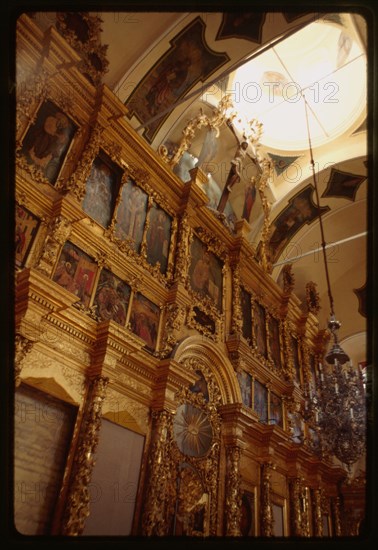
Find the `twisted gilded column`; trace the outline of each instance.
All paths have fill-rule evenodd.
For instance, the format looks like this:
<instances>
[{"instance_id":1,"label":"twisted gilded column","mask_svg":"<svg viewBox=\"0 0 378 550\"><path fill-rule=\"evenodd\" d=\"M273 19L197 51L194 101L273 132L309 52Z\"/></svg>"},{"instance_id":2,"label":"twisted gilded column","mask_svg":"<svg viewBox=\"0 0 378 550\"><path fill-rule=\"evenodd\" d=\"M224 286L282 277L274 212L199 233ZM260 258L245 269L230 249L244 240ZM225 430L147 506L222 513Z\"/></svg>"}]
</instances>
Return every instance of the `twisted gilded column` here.
<instances>
[{"instance_id":1,"label":"twisted gilded column","mask_svg":"<svg viewBox=\"0 0 378 550\"><path fill-rule=\"evenodd\" d=\"M319 537L323 537L322 509L322 488L318 488L313 490L313 508L314 530L314 536Z\"/></svg>"},{"instance_id":2,"label":"twisted gilded column","mask_svg":"<svg viewBox=\"0 0 378 550\"><path fill-rule=\"evenodd\" d=\"M271 483L270 479L271 475L270 471L269 471L272 466L270 462L266 463L263 463L261 467L261 517L260 515L261 523L261 535L264 536L269 537L273 536L273 515L271 501Z\"/></svg>"},{"instance_id":3,"label":"twisted gilded column","mask_svg":"<svg viewBox=\"0 0 378 550\"><path fill-rule=\"evenodd\" d=\"M302 536L302 521L301 498L301 482L299 477L298 477L291 480L289 486L290 496L291 528L291 532L292 536Z\"/></svg>"},{"instance_id":4,"label":"twisted gilded column","mask_svg":"<svg viewBox=\"0 0 378 550\"><path fill-rule=\"evenodd\" d=\"M331 503L333 518L335 536L341 536L342 532L341 531L341 524L340 509L341 505L339 497L334 497L331 499Z\"/></svg>"},{"instance_id":5,"label":"twisted gilded column","mask_svg":"<svg viewBox=\"0 0 378 550\"><path fill-rule=\"evenodd\" d=\"M241 478L240 473L240 468L241 448L235 445L235 446L226 446L226 494L225 505L226 527L226 536L240 536L241 534L240 526L241 516L241 502L242 504L240 482Z\"/></svg>"},{"instance_id":6,"label":"twisted gilded column","mask_svg":"<svg viewBox=\"0 0 378 550\"><path fill-rule=\"evenodd\" d=\"M172 418L171 414L164 410L158 411L154 410L152 413L152 434L151 449L148 460L147 486L145 495L144 510L142 522L142 535L150 536L155 535L162 536L167 534L168 528L165 511L166 489L168 480L172 474L170 470L169 451L170 440L169 433L171 428Z\"/></svg>"},{"instance_id":7,"label":"twisted gilded column","mask_svg":"<svg viewBox=\"0 0 378 550\"><path fill-rule=\"evenodd\" d=\"M242 331L243 323L243 315L241 305L241 299L240 282L241 284L240 275L240 270L239 265L235 265L232 270L232 332L236 334Z\"/></svg>"},{"instance_id":8,"label":"twisted gilded column","mask_svg":"<svg viewBox=\"0 0 378 550\"><path fill-rule=\"evenodd\" d=\"M290 501L291 523L292 536L310 537L310 529L309 506L307 490L303 483L303 478L298 477L291 480L289 487L290 489Z\"/></svg>"},{"instance_id":9,"label":"twisted gilded column","mask_svg":"<svg viewBox=\"0 0 378 550\"><path fill-rule=\"evenodd\" d=\"M85 521L89 514L89 503L90 497L88 487L91 479L94 463L95 465L94 455L98 442L98 436L101 424L101 415L103 402L105 397L109 379L102 376L98 376L90 381L88 396L77 451L74 461L74 465L71 477L71 485L69 490L63 524L63 535L76 536L81 534L84 528Z\"/></svg>"}]
</instances>

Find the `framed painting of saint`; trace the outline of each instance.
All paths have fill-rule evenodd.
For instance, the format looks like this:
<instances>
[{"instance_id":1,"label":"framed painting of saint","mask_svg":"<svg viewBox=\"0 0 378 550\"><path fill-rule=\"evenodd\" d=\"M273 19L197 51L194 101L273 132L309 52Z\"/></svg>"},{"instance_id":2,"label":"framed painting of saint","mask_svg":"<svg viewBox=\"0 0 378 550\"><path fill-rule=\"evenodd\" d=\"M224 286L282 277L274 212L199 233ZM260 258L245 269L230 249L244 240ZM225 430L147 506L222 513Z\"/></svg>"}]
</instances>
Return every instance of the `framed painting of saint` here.
<instances>
[{"instance_id":1,"label":"framed painting of saint","mask_svg":"<svg viewBox=\"0 0 378 550\"><path fill-rule=\"evenodd\" d=\"M135 251L139 253L146 219L148 196L133 180L129 179L122 186L120 203L119 203L116 214L115 235L119 239L128 241Z\"/></svg>"},{"instance_id":2,"label":"framed painting of saint","mask_svg":"<svg viewBox=\"0 0 378 550\"><path fill-rule=\"evenodd\" d=\"M222 308L222 275L223 263L212 253L208 251L206 245L198 238L194 237L192 242L190 254L191 254L191 262L189 272L189 279L192 290L201 296L205 296L211 299L220 311Z\"/></svg>"},{"instance_id":3,"label":"framed painting of saint","mask_svg":"<svg viewBox=\"0 0 378 550\"><path fill-rule=\"evenodd\" d=\"M254 300L253 311L253 327L254 331L257 350L263 357L267 358L267 340L266 321L266 317L265 308L258 302Z\"/></svg>"},{"instance_id":4,"label":"framed painting of saint","mask_svg":"<svg viewBox=\"0 0 378 550\"><path fill-rule=\"evenodd\" d=\"M251 301L251 295L243 288L241 288L241 294L240 292L241 299L242 321L242 333L243 337L249 341L251 341L252 335L252 324Z\"/></svg>"},{"instance_id":5,"label":"framed painting of saint","mask_svg":"<svg viewBox=\"0 0 378 550\"><path fill-rule=\"evenodd\" d=\"M269 318L269 342L271 358L277 368L280 368L282 364L281 361L280 333L279 326L279 321L275 317L271 316Z\"/></svg>"},{"instance_id":6,"label":"framed painting of saint","mask_svg":"<svg viewBox=\"0 0 378 550\"><path fill-rule=\"evenodd\" d=\"M81 303L87 308L89 305L98 269L97 265L92 258L68 240L63 247L53 275L53 280L61 286L76 295Z\"/></svg>"},{"instance_id":7,"label":"framed painting of saint","mask_svg":"<svg viewBox=\"0 0 378 550\"><path fill-rule=\"evenodd\" d=\"M17 267L21 267L24 265L33 243L37 233L40 221L36 216L20 205L16 205L15 214L16 214L15 243L15 262Z\"/></svg>"},{"instance_id":8,"label":"framed painting of saint","mask_svg":"<svg viewBox=\"0 0 378 550\"><path fill-rule=\"evenodd\" d=\"M70 118L64 113L52 102L48 100L42 104L37 113L35 122L30 126L23 140L22 145L21 152L28 164L33 166L41 170L45 178L52 184L56 182L63 163L77 128Z\"/></svg>"},{"instance_id":9,"label":"framed painting of saint","mask_svg":"<svg viewBox=\"0 0 378 550\"><path fill-rule=\"evenodd\" d=\"M156 349L160 314L160 308L155 304L141 294L140 293L136 293L133 298L131 310L130 322L131 330L138 336L144 340L148 349L152 351Z\"/></svg>"},{"instance_id":10,"label":"framed painting of saint","mask_svg":"<svg viewBox=\"0 0 378 550\"><path fill-rule=\"evenodd\" d=\"M256 379L254 381L253 410L258 414L260 422L267 423L268 419L268 391L266 387Z\"/></svg>"},{"instance_id":11,"label":"framed painting of saint","mask_svg":"<svg viewBox=\"0 0 378 550\"><path fill-rule=\"evenodd\" d=\"M108 227L111 221L120 182L122 175L122 171L105 153L102 152L94 159L89 177L86 183L85 195L82 205L84 211L96 221L104 227Z\"/></svg>"},{"instance_id":12,"label":"framed painting of saint","mask_svg":"<svg viewBox=\"0 0 378 550\"><path fill-rule=\"evenodd\" d=\"M163 209L154 204L149 212L149 226L146 237L147 253L147 261L152 265L159 263L159 268L162 274L166 273L168 262L169 249L171 232L172 219Z\"/></svg>"},{"instance_id":13,"label":"framed painting of saint","mask_svg":"<svg viewBox=\"0 0 378 550\"><path fill-rule=\"evenodd\" d=\"M130 297L130 287L118 277L106 269L102 269L97 286L94 301L94 303L98 317L103 321L112 320L123 326L125 325Z\"/></svg>"},{"instance_id":14,"label":"framed painting of saint","mask_svg":"<svg viewBox=\"0 0 378 550\"><path fill-rule=\"evenodd\" d=\"M272 392L270 392L270 412L269 423L277 425L283 428L283 417L282 400L279 396Z\"/></svg>"},{"instance_id":15,"label":"framed painting of saint","mask_svg":"<svg viewBox=\"0 0 378 550\"><path fill-rule=\"evenodd\" d=\"M238 372L237 375L238 380L242 396L242 403L248 407L252 407L252 377L248 372L242 370L242 371Z\"/></svg>"}]
</instances>

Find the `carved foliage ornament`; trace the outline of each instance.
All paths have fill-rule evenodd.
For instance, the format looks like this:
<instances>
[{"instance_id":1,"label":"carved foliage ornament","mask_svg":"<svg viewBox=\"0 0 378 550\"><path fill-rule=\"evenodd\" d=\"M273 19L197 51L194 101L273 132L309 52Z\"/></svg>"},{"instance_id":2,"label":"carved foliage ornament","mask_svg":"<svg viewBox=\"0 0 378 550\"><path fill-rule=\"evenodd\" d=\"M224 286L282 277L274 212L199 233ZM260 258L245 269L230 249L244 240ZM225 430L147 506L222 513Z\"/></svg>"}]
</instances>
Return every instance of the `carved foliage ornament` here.
<instances>
[{"instance_id":1,"label":"carved foliage ornament","mask_svg":"<svg viewBox=\"0 0 378 550\"><path fill-rule=\"evenodd\" d=\"M71 46L75 49L82 59L80 69L92 84L99 85L102 80L102 76L107 72L109 63L106 57L108 45L101 45L101 23L103 22L98 16L94 16L84 12L57 12L57 28Z\"/></svg>"},{"instance_id":2,"label":"carved foliage ornament","mask_svg":"<svg viewBox=\"0 0 378 550\"><path fill-rule=\"evenodd\" d=\"M63 535L76 536L82 534L84 527L85 521L89 514L90 497L89 492L89 485L95 460L94 455L98 444L102 407L105 397L109 379L101 376L98 376L90 382L88 398L84 415L78 448L74 463L74 468L71 477L71 484L67 500L63 528Z\"/></svg>"}]
</instances>

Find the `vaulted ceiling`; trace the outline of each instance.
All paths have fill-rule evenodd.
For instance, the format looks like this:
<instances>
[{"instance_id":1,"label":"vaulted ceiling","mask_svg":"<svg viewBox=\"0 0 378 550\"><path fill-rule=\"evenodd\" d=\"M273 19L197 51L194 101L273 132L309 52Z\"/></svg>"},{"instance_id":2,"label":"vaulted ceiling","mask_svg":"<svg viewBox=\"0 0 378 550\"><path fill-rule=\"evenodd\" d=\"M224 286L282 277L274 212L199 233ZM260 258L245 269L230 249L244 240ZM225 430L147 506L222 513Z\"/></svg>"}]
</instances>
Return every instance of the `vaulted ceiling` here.
<instances>
[{"instance_id":1,"label":"vaulted ceiling","mask_svg":"<svg viewBox=\"0 0 378 550\"><path fill-rule=\"evenodd\" d=\"M129 122L156 152L163 143L170 149L179 143L184 126L201 111L209 114L226 93L230 93L236 113L233 130L223 124L210 161L202 167L210 179L203 189L209 196L209 206L216 209L237 145L254 117L264 124L258 154L273 161L273 174L266 192L271 205L272 236L274 240L272 276L279 284L284 263L292 260L296 295L305 304L305 284L311 280L317 284L321 306L319 314L320 328L326 327L329 310L321 243L308 138L310 133L326 241L330 246L327 253L336 313L342 324L340 335L343 346L355 362L366 360L366 324L365 307L367 207L367 116L366 23L360 15L345 13L226 13L105 12L96 14L102 18L101 42L107 45L108 70L102 79L129 108ZM251 161L230 195L227 215L239 220L242 216L246 193L254 169ZM197 134L175 172L184 180L201 155L206 131ZM264 218L258 193L249 218L249 239L257 250ZM43 29L54 23L54 14L40 14L37 20ZM306 110L302 92L307 102Z\"/></svg>"}]
</instances>

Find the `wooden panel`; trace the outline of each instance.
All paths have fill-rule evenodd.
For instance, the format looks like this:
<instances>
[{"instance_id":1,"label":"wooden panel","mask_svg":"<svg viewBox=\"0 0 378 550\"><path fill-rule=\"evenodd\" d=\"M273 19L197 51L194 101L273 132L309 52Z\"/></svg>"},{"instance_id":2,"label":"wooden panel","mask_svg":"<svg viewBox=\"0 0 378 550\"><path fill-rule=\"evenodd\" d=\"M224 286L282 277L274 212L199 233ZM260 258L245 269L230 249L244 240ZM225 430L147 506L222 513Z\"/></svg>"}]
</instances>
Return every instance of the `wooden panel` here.
<instances>
[{"instance_id":1,"label":"wooden panel","mask_svg":"<svg viewBox=\"0 0 378 550\"><path fill-rule=\"evenodd\" d=\"M30 535L49 534L56 501L60 488L76 414L76 408L66 403L25 385L21 385L15 396L14 466L14 514L15 526L20 533Z\"/></svg>"},{"instance_id":2,"label":"wooden panel","mask_svg":"<svg viewBox=\"0 0 378 550\"><path fill-rule=\"evenodd\" d=\"M96 461L90 485L90 515L86 522L83 535L130 535L131 531L139 480L139 475L144 442L144 437L123 427L103 419L99 438L99 442L96 454Z\"/></svg>"}]
</instances>

